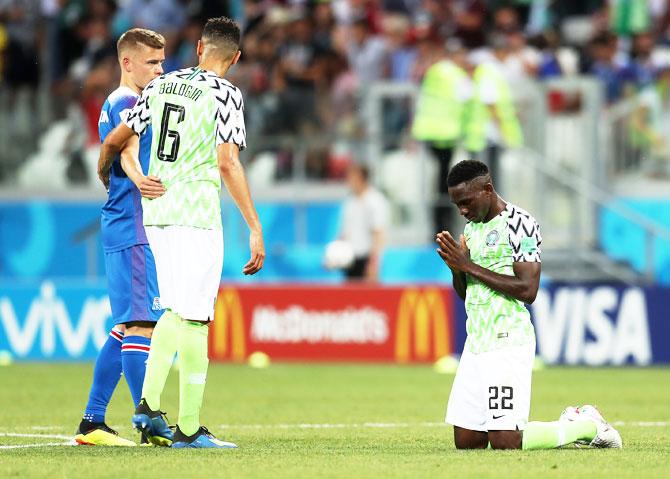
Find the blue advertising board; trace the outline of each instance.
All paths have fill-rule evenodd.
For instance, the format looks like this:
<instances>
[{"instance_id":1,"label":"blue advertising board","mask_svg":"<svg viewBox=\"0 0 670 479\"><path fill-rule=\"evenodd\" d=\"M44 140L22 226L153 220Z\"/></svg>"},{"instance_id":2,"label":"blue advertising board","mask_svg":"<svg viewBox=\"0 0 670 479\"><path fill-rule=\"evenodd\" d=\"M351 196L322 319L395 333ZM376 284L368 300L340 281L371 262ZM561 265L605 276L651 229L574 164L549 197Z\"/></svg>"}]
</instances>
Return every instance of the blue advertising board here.
<instances>
[{"instance_id":1,"label":"blue advertising board","mask_svg":"<svg viewBox=\"0 0 670 479\"><path fill-rule=\"evenodd\" d=\"M59 282L46 281L35 284L16 284L0 283L0 350L8 351L18 360L84 360L93 359L106 340L113 325L109 300L105 283L78 281Z\"/></svg>"},{"instance_id":2,"label":"blue advertising board","mask_svg":"<svg viewBox=\"0 0 670 479\"><path fill-rule=\"evenodd\" d=\"M631 364L636 365L647 365L653 363L670 363L670 323L668 319L668 306L670 302L670 288L646 288L609 285L556 285L541 290L531 309L537 337L538 354L548 363L583 364L594 366Z\"/></svg>"},{"instance_id":3,"label":"blue advertising board","mask_svg":"<svg viewBox=\"0 0 670 479\"><path fill-rule=\"evenodd\" d=\"M668 309L670 305L670 288L653 287L645 288L606 284L550 284L541 288L535 301L529 308L535 328L537 341L537 353L547 364L559 364L599 366L610 365L636 365L641 366L658 363L670 363L670 325ZM455 298L455 311L456 351L461 353L465 340L465 311L459 298Z\"/></svg>"}]
</instances>

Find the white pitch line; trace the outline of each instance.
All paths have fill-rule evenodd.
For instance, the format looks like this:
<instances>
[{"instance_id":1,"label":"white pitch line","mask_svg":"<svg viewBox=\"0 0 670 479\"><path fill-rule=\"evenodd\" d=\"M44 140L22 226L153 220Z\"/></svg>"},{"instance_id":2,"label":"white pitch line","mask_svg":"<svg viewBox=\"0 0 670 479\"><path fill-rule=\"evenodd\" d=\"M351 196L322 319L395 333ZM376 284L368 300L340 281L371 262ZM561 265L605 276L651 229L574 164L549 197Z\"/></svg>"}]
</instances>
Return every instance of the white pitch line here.
<instances>
[{"instance_id":1,"label":"white pitch line","mask_svg":"<svg viewBox=\"0 0 670 479\"><path fill-rule=\"evenodd\" d=\"M670 421L636 421L632 422L620 421L616 421L611 423L612 425L617 426L626 426L649 427L666 427L670 426Z\"/></svg>"},{"instance_id":2,"label":"white pitch line","mask_svg":"<svg viewBox=\"0 0 670 479\"><path fill-rule=\"evenodd\" d=\"M72 439L72 436L61 435L55 434L36 434L16 433L10 432L4 433L0 432L0 437L15 437L34 438L57 439Z\"/></svg>"},{"instance_id":3,"label":"white pitch line","mask_svg":"<svg viewBox=\"0 0 670 479\"><path fill-rule=\"evenodd\" d=\"M66 442L64 443L47 443L33 444L11 445L0 445L0 450L5 449L33 448L40 447L66 446L70 446L74 445L70 442Z\"/></svg>"},{"instance_id":4,"label":"white pitch line","mask_svg":"<svg viewBox=\"0 0 670 479\"><path fill-rule=\"evenodd\" d=\"M19 438L29 438L58 439L67 440L67 442L53 442L29 444L9 445L0 445L0 449L9 449L30 448L41 447L64 446L68 446L75 445L72 436L53 434L40 434L18 433L8 433L0 432L0 437Z\"/></svg>"}]
</instances>

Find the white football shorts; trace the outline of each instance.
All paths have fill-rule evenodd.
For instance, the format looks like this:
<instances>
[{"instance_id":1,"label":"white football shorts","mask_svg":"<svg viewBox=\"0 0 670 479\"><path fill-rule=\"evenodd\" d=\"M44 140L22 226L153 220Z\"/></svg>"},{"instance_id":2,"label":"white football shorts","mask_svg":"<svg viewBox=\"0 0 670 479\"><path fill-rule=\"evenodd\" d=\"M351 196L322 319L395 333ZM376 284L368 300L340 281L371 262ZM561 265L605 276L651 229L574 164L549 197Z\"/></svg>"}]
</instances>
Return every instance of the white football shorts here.
<instances>
[{"instance_id":1,"label":"white football shorts","mask_svg":"<svg viewBox=\"0 0 670 479\"><path fill-rule=\"evenodd\" d=\"M530 409L532 371L535 354L535 343L527 345L508 347L478 354L474 354L466 348L462 355L452 387L447 408L446 422L465 429L485 432L495 430L523 430L528 421Z\"/></svg>"},{"instance_id":2,"label":"white football shorts","mask_svg":"<svg viewBox=\"0 0 670 479\"><path fill-rule=\"evenodd\" d=\"M214 319L214 307L220 284L223 265L223 235L221 230L213 230L177 225L167 226L147 226L145 230L155 259L161 306L170 309L185 320L210 321Z\"/></svg>"}]
</instances>

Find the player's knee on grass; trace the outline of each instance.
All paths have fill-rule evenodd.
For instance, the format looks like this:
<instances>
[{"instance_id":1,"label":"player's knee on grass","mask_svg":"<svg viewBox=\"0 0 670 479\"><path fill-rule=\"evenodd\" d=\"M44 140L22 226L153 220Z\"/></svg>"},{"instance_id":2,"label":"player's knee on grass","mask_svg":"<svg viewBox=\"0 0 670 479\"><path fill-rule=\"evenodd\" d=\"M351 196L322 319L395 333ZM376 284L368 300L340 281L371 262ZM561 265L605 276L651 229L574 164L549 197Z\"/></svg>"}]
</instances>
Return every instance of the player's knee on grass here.
<instances>
[{"instance_id":1,"label":"player's knee on grass","mask_svg":"<svg viewBox=\"0 0 670 479\"><path fill-rule=\"evenodd\" d=\"M454 425L454 441L457 449L485 449L488 445L488 436L486 432L477 431L461 428Z\"/></svg>"},{"instance_id":2,"label":"player's knee on grass","mask_svg":"<svg viewBox=\"0 0 670 479\"><path fill-rule=\"evenodd\" d=\"M505 431L488 431L488 439L491 445L492 449L521 449L522 445L522 432L517 430L509 430Z\"/></svg>"},{"instance_id":3,"label":"player's knee on grass","mask_svg":"<svg viewBox=\"0 0 670 479\"><path fill-rule=\"evenodd\" d=\"M148 321L135 321L133 322L126 323L125 327L127 336L141 336L147 338L151 338L153 333L154 328L156 323Z\"/></svg>"}]
</instances>

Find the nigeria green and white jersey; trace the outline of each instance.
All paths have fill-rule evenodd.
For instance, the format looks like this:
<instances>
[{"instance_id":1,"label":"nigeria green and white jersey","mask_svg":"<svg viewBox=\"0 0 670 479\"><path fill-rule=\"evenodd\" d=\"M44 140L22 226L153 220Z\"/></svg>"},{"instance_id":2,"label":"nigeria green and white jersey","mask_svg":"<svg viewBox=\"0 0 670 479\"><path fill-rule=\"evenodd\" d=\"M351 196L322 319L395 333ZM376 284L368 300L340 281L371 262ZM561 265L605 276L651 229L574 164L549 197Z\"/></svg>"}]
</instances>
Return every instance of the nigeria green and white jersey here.
<instances>
[{"instance_id":1,"label":"nigeria green and white jersey","mask_svg":"<svg viewBox=\"0 0 670 479\"><path fill-rule=\"evenodd\" d=\"M155 79L144 89L140 98L125 120L126 125L140 135L150 125L153 133L149 174L160 178L166 188L166 194L154 200L142 199L144 226L182 225L208 229L221 229L220 190L222 184L218 167L216 147L223 143L235 143L242 150L246 145L246 136L243 112L243 99L240 90L229 82L213 73L196 67L192 67L165 74Z\"/></svg>"},{"instance_id":2,"label":"nigeria green and white jersey","mask_svg":"<svg viewBox=\"0 0 670 479\"><path fill-rule=\"evenodd\" d=\"M508 346L517 346L535 342L535 335L528 310L522 302L509 296L495 291L472 276L467 275L467 286L465 304L467 315L466 329L467 333L466 347L474 354L498 349ZM482 267L500 274L513 276L513 262L541 262L540 251L541 238L539 226L532 216L525 211L511 204L507 204L506 209L487 223L467 223L464 233L472 261Z\"/></svg>"}]
</instances>

